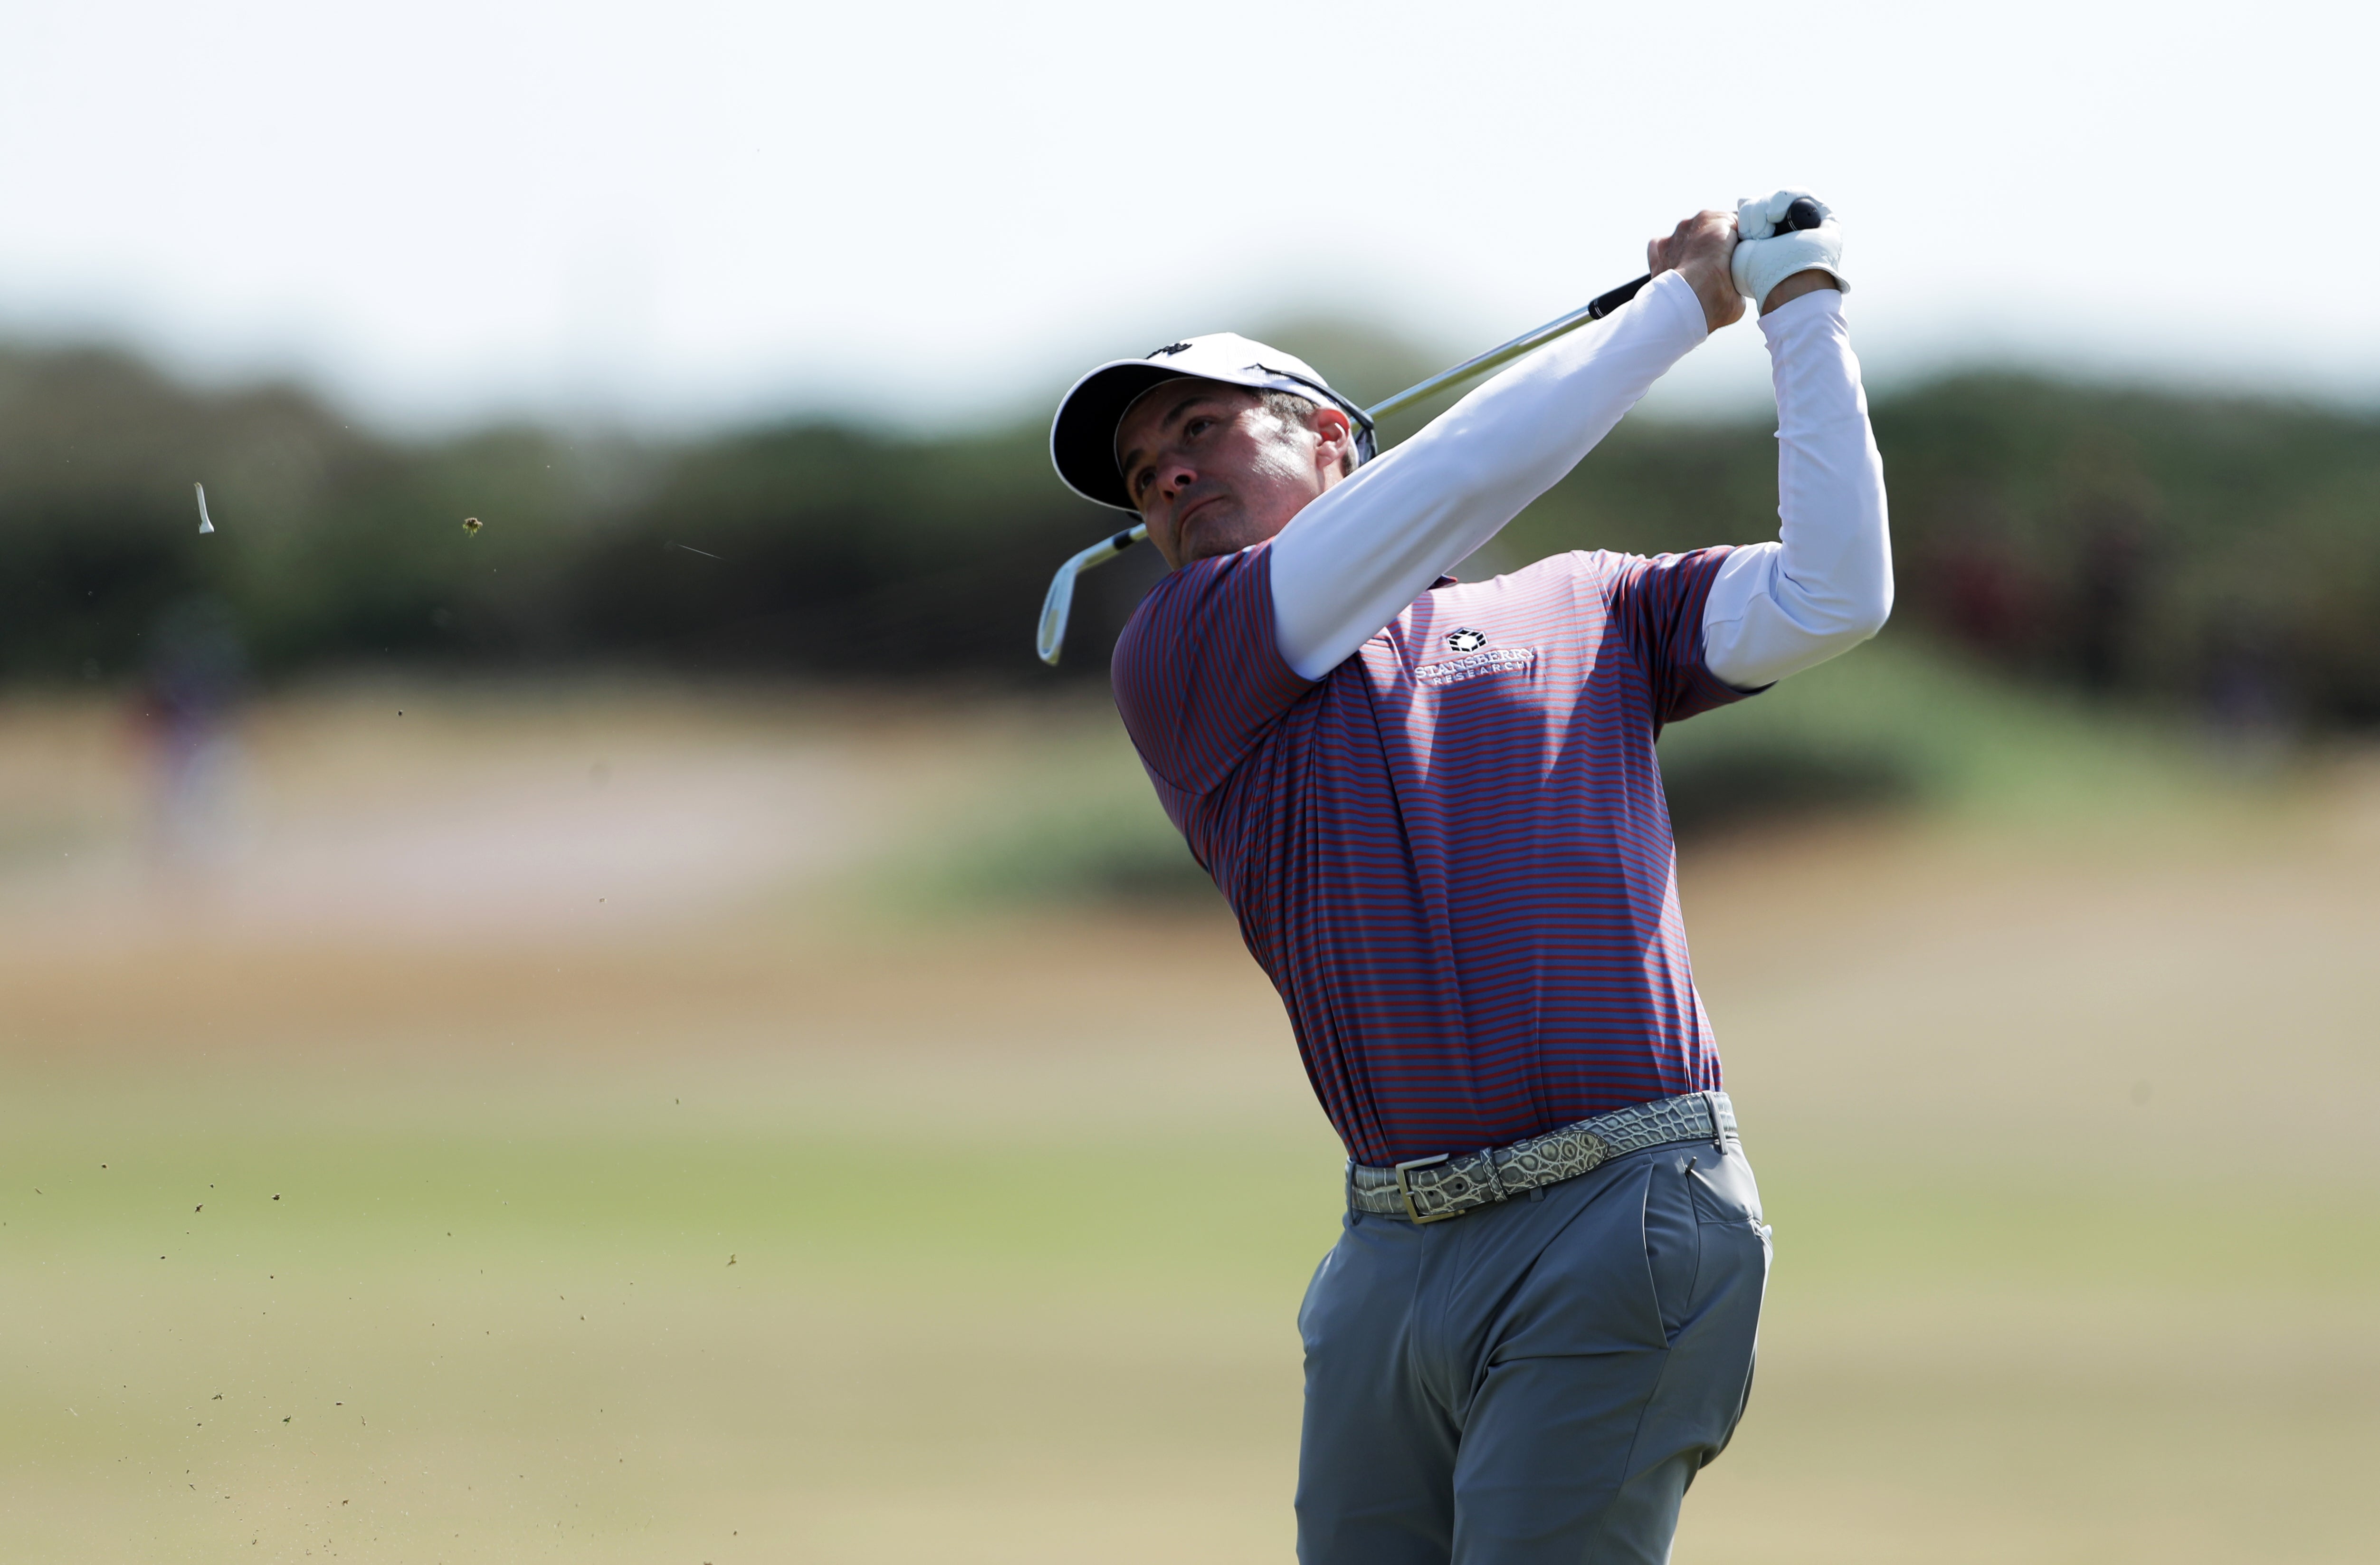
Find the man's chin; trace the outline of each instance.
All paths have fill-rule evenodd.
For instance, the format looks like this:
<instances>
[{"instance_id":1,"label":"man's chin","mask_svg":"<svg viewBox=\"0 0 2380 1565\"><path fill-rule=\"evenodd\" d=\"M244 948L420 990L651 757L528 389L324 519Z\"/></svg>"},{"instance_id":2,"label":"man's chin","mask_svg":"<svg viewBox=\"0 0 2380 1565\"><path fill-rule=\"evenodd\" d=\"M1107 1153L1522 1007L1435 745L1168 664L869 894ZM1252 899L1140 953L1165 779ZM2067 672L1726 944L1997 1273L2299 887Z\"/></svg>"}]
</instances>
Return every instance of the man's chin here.
<instances>
[{"instance_id":1,"label":"man's chin","mask_svg":"<svg viewBox=\"0 0 2380 1565\"><path fill-rule=\"evenodd\" d=\"M1236 518L1202 516L1193 516L1186 528L1177 534L1176 549L1183 564L1238 552L1262 539L1246 535L1251 530L1244 525L1235 525Z\"/></svg>"}]
</instances>

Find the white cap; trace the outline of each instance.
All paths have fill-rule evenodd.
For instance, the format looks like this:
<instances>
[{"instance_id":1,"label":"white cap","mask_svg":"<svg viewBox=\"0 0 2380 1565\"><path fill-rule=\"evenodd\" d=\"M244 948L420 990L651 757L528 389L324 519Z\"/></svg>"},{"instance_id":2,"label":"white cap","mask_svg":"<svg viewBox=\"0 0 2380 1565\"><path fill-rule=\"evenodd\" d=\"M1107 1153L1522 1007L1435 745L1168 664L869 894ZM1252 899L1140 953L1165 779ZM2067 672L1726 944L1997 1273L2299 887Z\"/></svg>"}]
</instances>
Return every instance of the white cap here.
<instances>
[{"instance_id":1,"label":"white cap","mask_svg":"<svg viewBox=\"0 0 2380 1565\"><path fill-rule=\"evenodd\" d=\"M1110 361L1085 374L1064 396L1051 426L1051 459L1062 479L1078 494L1105 505L1134 511L1114 451L1118 427L1131 406L1154 386L1180 378L1204 379L1261 391L1285 392L1335 406L1347 415L1354 428L1357 462L1370 459L1376 450L1370 419L1301 358L1234 334L1221 333L1174 342L1141 358Z\"/></svg>"}]
</instances>

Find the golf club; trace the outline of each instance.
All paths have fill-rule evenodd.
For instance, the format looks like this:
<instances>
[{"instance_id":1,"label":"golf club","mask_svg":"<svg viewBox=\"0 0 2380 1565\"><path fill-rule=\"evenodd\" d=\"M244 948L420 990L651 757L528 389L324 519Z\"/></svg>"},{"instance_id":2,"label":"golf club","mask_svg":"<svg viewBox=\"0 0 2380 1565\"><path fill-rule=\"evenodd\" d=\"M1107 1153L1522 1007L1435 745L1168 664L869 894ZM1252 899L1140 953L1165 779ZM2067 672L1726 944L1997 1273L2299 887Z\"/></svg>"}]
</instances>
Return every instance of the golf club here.
<instances>
[{"instance_id":1,"label":"golf club","mask_svg":"<svg viewBox=\"0 0 2380 1565\"><path fill-rule=\"evenodd\" d=\"M1649 273L1601 295L1584 307L1403 390L1366 410L1366 419L1373 423L1501 367L1585 324L1601 320L1631 300L1652 279ZM1136 524L1078 552L1062 564L1052 580L1045 599L1038 628L1037 649L1043 663L1055 667L1060 661L1077 577L1083 572L1107 563L1148 537L1146 524ZM1824 217L1816 203L1805 198L1795 200L1777 225L1779 233L1817 228Z\"/></svg>"}]
</instances>

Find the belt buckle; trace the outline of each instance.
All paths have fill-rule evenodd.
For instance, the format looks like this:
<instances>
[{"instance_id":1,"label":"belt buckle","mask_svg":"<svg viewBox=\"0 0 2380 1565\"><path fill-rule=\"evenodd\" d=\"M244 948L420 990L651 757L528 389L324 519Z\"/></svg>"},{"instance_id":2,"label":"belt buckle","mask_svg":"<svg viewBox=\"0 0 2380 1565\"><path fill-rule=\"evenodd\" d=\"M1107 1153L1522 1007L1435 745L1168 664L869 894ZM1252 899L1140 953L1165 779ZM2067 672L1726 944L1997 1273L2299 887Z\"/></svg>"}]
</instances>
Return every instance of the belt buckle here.
<instances>
[{"instance_id":1,"label":"belt buckle","mask_svg":"<svg viewBox=\"0 0 2380 1565\"><path fill-rule=\"evenodd\" d=\"M1397 1163L1394 1167L1399 1193L1402 1198L1409 1219L1418 1226L1446 1220L1463 1215L1462 1210L1451 1210L1427 1217L1420 1214L1415 1204L1407 1171L1432 1166L1449 1161L1451 1154L1439 1154Z\"/></svg>"}]
</instances>

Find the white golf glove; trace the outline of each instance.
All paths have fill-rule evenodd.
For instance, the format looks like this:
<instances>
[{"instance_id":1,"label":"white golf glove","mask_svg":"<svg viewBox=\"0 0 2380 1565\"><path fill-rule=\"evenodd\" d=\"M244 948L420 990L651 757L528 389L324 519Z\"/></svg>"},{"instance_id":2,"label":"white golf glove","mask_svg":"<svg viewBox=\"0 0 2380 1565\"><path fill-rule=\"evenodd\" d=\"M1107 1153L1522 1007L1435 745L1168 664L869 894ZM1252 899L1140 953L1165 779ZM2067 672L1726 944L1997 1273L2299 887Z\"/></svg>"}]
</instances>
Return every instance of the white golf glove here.
<instances>
[{"instance_id":1,"label":"white golf glove","mask_svg":"<svg viewBox=\"0 0 2380 1565\"><path fill-rule=\"evenodd\" d=\"M1844 293L1850 286L1840 263L1841 229L1830 208L1805 190L1787 188L1766 198L1740 200L1737 214L1740 240L1732 254L1731 275L1736 287L1759 306L1779 284L1801 271L1815 269L1829 273ZM1807 198L1816 205L1823 220L1818 228L1778 232L1776 225L1796 200Z\"/></svg>"}]
</instances>

